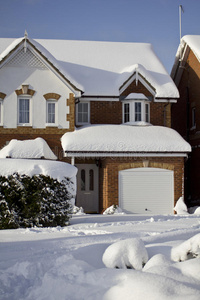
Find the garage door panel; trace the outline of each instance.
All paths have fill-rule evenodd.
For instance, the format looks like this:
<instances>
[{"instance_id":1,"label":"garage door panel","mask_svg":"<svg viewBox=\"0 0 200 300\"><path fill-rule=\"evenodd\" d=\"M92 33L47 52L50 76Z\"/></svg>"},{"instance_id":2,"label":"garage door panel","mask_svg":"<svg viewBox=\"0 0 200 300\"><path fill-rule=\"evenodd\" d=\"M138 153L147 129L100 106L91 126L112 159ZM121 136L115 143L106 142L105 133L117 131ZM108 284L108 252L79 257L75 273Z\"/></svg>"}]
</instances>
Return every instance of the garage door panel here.
<instances>
[{"instance_id":1,"label":"garage door panel","mask_svg":"<svg viewBox=\"0 0 200 300\"><path fill-rule=\"evenodd\" d=\"M137 169L132 169L126 170L119 172L119 203L122 209L127 212L136 213L173 213L173 200L174 196L173 177L173 171L151 168L139 168Z\"/></svg>"}]
</instances>

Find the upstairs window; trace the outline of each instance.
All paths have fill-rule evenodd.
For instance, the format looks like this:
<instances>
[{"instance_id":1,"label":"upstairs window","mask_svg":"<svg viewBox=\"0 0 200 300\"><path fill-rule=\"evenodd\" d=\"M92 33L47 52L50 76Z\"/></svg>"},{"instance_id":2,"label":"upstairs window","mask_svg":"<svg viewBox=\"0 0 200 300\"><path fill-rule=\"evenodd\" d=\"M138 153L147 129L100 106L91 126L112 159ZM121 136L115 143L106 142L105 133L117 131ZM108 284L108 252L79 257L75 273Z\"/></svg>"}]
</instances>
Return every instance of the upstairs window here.
<instances>
[{"instance_id":1,"label":"upstairs window","mask_svg":"<svg viewBox=\"0 0 200 300\"><path fill-rule=\"evenodd\" d=\"M89 102L80 102L77 104L76 113L76 122L78 125L82 125L87 124L90 122L89 113L90 111L89 106Z\"/></svg>"},{"instance_id":2,"label":"upstairs window","mask_svg":"<svg viewBox=\"0 0 200 300\"><path fill-rule=\"evenodd\" d=\"M136 124L139 122L144 122L149 123L150 121L150 106L148 98L146 97L142 94L131 94L130 96L126 97L123 101L123 123Z\"/></svg>"},{"instance_id":3,"label":"upstairs window","mask_svg":"<svg viewBox=\"0 0 200 300\"><path fill-rule=\"evenodd\" d=\"M30 98L19 98L18 101L18 123L19 125L24 124L30 124Z\"/></svg>"},{"instance_id":4,"label":"upstairs window","mask_svg":"<svg viewBox=\"0 0 200 300\"><path fill-rule=\"evenodd\" d=\"M57 100L56 102L53 98L53 100L48 100L46 103L46 124L50 126L58 124L57 123Z\"/></svg>"}]
</instances>

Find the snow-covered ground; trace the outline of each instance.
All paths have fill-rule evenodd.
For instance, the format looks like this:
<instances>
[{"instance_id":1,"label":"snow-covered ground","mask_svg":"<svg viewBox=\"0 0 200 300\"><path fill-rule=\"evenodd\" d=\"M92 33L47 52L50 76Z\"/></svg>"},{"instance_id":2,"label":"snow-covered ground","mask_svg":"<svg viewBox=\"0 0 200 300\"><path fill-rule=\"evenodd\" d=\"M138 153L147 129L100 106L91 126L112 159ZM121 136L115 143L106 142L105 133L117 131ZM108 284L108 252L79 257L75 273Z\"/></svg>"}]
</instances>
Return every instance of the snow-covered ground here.
<instances>
[{"instance_id":1,"label":"snow-covered ground","mask_svg":"<svg viewBox=\"0 0 200 300\"><path fill-rule=\"evenodd\" d=\"M120 299L131 300L146 299L151 300L179 299L200 300L200 252L200 219L198 215L164 215L150 216L118 214L116 215L77 215L72 217L70 226L62 228L41 228L9 230L0 230L0 299L20 300L24 299L39 300L116 300ZM108 262L110 256L112 260L112 247L115 254L120 249L122 256L126 256L126 246L130 254L133 248L134 260L140 259L140 249L142 249L146 261L148 255L148 260L143 269L138 268L132 269L122 269L114 268ZM187 253L191 251L195 252L196 258L185 260ZM107 265L107 268L102 261L103 255ZM111 250L105 250L112 244Z\"/></svg>"}]
</instances>

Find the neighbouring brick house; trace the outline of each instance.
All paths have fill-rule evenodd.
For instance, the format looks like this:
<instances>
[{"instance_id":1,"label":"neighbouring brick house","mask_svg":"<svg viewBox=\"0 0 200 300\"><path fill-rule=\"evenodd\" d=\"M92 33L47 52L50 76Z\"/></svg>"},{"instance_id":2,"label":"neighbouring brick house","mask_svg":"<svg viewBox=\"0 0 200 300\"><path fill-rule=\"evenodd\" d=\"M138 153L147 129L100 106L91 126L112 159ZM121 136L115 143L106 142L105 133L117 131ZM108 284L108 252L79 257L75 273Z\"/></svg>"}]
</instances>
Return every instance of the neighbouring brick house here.
<instances>
[{"instance_id":1,"label":"neighbouring brick house","mask_svg":"<svg viewBox=\"0 0 200 300\"><path fill-rule=\"evenodd\" d=\"M180 43L172 70L171 75L180 93L180 99L177 104L172 106L172 127L177 130L192 147L192 151L187 162L185 172L186 176L185 181L185 192L188 205L200 204L200 186L199 182L200 172L200 35L188 35L183 37Z\"/></svg>"},{"instance_id":2,"label":"neighbouring brick house","mask_svg":"<svg viewBox=\"0 0 200 300\"><path fill-rule=\"evenodd\" d=\"M119 204L126 212L141 213L172 213L174 205L183 193L184 162L190 147L178 133L171 129L171 104L176 103L179 96L178 91L172 80L155 54L150 44L132 43L97 42L54 40L37 40L29 39L26 34L24 38L16 39L0 39L0 107L1 111L0 128L0 146L2 147L12 139L26 140L41 137L46 140L50 147L60 160L69 161L78 167L77 186L77 206L83 206L86 212L101 212L113 204Z\"/></svg>"}]
</instances>

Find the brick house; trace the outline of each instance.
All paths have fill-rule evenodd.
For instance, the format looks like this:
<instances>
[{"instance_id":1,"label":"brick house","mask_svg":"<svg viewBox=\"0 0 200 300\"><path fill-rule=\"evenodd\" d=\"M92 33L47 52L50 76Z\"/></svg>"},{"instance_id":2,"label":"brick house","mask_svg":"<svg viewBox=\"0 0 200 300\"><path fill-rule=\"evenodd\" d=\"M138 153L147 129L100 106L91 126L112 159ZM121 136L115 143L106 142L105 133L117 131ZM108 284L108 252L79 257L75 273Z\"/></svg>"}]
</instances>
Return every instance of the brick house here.
<instances>
[{"instance_id":1,"label":"brick house","mask_svg":"<svg viewBox=\"0 0 200 300\"><path fill-rule=\"evenodd\" d=\"M101 212L111 205L118 204L127 212L140 213L172 213L174 205L182 195L183 189L184 162L191 148L178 133L171 129L171 104L177 102L179 95L177 88L154 52L151 44L133 43L96 42L53 40L32 40L26 36L19 39L0 39L0 107L1 113L0 126L0 148L13 139L25 140L42 136L60 160L66 161L76 165L78 169L77 184L77 205L83 207L86 212L92 213Z\"/></svg>"},{"instance_id":2,"label":"brick house","mask_svg":"<svg viewBox=\"0 0 200 300\"><path fill-rule=\"evenodd\" d=\"M192 147L192 151L187 162L185 172L186 176L185 181L185 196L188 205L200 204L200 187L199 183L200 165L200 99L200 35L188 35L183 37L179 46L177 52L171 75L180 93L180 99L177 104L172 106L172 127L177 130Z\"/></svg>"}]
</instances>

